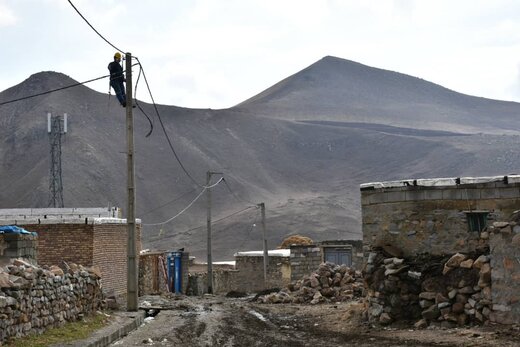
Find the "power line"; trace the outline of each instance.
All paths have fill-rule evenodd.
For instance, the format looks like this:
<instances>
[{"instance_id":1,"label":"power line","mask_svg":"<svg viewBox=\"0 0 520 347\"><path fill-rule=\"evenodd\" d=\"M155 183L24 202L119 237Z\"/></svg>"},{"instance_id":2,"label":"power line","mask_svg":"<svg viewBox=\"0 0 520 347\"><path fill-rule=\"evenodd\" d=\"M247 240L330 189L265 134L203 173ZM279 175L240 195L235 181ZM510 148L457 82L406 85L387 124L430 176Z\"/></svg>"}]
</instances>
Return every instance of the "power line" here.
<instances>
[{"instance_id":1,"label":"power line","mask_svg":"<svg viewBox=\"0 0 520 347\"><path fill-rule=\"evenodd\" d=\"M234 212L226 216L216 220L212 221L212 225L226 219L246 211L252 208L259 208L255 206L250 206L245 208ZM178 233L175 233L178 235L185 234L190 232L207 226L205 225L207 224L188 229Z\"/></svg>"},{"instance_id":2,"label":"power line","mask_svg":"<svg viewBox=\"0 0 520 347\"><path fill-rule=\"evenodd\" d=\"M193 189L185 193L180 196L173 199L169 201L148 211L140 215L143 217L148 214L157 210L170 204L179 200L195 191L195 189Z\"/></svg>"},{"instance_id":3,"label":"power line","mask_svg":"<svg viewBox=\"0 0 520 347\"><path fill-rule=\"evenodd\" d=\"M39 96L48 94L66 89L78 86L105 78L110 77L110 75L107 75L100 77L89 80L88 81L80 82L74 84L59 88L39 93L19 98L3 102L0 103L0 106L32 98Z\"/></svg>"},{"instance_id":4,"label":"power line","mask_svg":"<svg viewBox=\"0 0 520 347\"><path fill-rule=\"evenodd\" d=\"M148 120L150 125L150 129L148 133L144 136L146 137L149 137L153 132L153 123L151 119L148 115L143 109L139 103L137 97L137 88L142 71L142 67L139 63L140 70L139 68L139 73L137 78L134 90L134 96L133 94L134 100L136 105L139 109L145 116Z\"/></svg>"},{"instance_id":5,"label":"power line","mask_svg":"<svg viewBox=\"0 0 520 347\"><path fill-rule=\"evenodd\" d=\"M142 64L136 56L136 58L142 70L143 77L146 85L154 107L155 111L160 123L161 127L166 138L170 148L176 160L181 167L184 172L190 179L193 183L199 187L205 187L198 183L187 170L180 159L175 149L163 123L152 93Z\"/></svg>"},{"instance_id":6,"label":"power line","mask_svg":"<svg viewBox=\"0 0 520 347\"><path fill-rule=\"evenodd\" d=\"M141 225L148 226L154 226L167 224L178 217L190 208L202 195L207 189L211 189L219 184L223 181L223 177L221 177L217 182L212 185L206 186L204 186L200 193L183 209L178 213L164 222L154 223L146 224L148 223L144 223Z\"/></svg>"},{"instance_id":7,"label":"power line","mask_svg":"<svg viewBox=\"0 0 520 347\"><path fill-rule=\"evenodd\" d=\"M229 185L226 179L224 179L224 182L226 186L230 193L234 196L236 200L240 202L244 202L249 204L257 206L256 205L256 204L248 200L246 200L241 198L236 194L234 192Z\"/></svg>"},{"instance_id":8,"label":"power line","mask_svg":"<svg viewBox=\"0 0 520 347\"><path fill-rule=\"evenodd\" d=\"M117 51L123 53L126 52L118 48L109 41L94 28L90 23L81 13L70 0L68 0L69 3L79 15L91 28L95 33L99 36L107 43L111 46Z\"/></svg>"}]
</instances>

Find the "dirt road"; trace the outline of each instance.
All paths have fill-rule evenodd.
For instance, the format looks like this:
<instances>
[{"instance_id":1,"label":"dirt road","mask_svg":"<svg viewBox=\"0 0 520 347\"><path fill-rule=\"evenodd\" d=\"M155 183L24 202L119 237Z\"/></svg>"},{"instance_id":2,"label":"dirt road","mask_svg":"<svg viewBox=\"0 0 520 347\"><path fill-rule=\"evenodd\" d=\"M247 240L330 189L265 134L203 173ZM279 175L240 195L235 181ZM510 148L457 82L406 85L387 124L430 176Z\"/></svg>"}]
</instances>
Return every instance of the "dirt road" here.
<instances>
[{"instance_id":1,"label":"dirt road","mask_svg":"<svg viewBox=\"0 0 520 347\"><path fill-rule=\"evenodd\" d=\"M147 319L147 323L121 340L116 342L112 346L230 346L283 346L354 346L358 347L371 346L498 346L520 346L520 331L516 328L488 329L413 330L408 328L396 329L371 327L360 321L362 305L358 303L349 303L317 305L274 305L260 304L241 299L234 299L219 297L184 297L179 300L162 300L161 304L151 302L150 307L159 306L164 308L155 317Z\"/></svg>"}]
</instances>

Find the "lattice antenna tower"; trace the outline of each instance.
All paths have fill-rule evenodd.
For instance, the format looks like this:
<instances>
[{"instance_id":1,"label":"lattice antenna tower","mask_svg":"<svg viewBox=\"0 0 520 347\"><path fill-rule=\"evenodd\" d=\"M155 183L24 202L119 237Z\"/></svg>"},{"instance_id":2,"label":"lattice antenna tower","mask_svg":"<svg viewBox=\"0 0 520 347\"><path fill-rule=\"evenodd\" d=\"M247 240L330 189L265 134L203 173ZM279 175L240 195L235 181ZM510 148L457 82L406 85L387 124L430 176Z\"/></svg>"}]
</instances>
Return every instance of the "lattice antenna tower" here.
<instances>
[{"instance_id":1,"label":"lattice antenna tower","mask_svg":"<svg viewBox=\"0 0 520 347\"><path fill-rule=\"evenodd\" d=\"M52 116L51 113L47 113L48 129L50 144L50 156L51 160L50 167L50 180L49 185L50 197L48 207L64 207L63 196L63 188L62 173L61 156L62 136L67 133L67 113L62 116Z\"/></svg>"}]
</instances>

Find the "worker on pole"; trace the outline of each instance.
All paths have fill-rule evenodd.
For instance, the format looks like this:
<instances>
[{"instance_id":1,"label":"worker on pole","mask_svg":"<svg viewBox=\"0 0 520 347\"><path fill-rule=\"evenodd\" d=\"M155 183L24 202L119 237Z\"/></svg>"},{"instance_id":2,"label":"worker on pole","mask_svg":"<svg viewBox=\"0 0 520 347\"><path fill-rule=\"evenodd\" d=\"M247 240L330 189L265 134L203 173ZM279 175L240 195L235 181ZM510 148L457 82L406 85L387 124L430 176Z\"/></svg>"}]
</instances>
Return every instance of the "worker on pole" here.
<instances>
[{"instance_id":1,"label":"worker on pole","mask_svg":"<svg viewBox=\"0 0 520 347\"><path fill-rule=\"evenodd\" d=\"M110 86L113 88L117 98L120 103L123 107L126 107L126 95L125 91L124 82L126 81L125 77L123 73L123 69L120 63L121 61L121 54L117 51L114 56L114 61L109 64L108 68L110 72Z\"/></svg>"}]
</instances>

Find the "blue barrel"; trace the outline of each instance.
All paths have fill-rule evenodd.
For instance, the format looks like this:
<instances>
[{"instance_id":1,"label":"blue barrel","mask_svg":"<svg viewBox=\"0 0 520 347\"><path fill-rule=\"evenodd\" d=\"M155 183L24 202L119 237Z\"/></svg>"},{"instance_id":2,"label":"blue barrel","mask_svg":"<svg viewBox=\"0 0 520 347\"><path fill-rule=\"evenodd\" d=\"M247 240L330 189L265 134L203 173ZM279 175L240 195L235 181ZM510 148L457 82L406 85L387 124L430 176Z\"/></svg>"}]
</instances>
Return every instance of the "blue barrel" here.
<instances>
[{"instance_id":1,"label":"blue barrel","mask_svg":"<svg viewBox=\"0 0 520 347\"><path fill-rule=\"evenodd\" d=\"M182 291L182 252L178 251L179 252L172 252L172 254L174 262L174 287L175 293L181 293Z\"/></svg>"}]
</instances>

